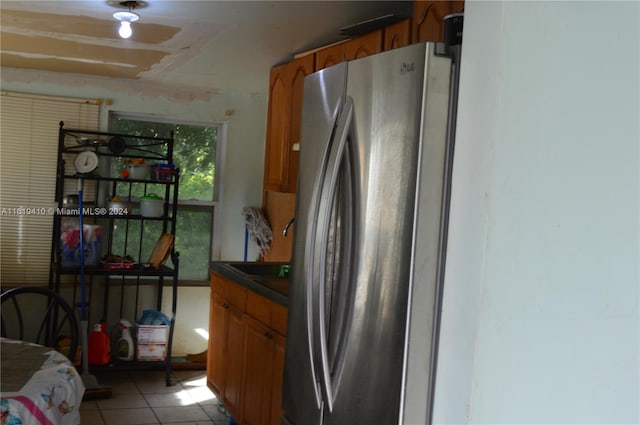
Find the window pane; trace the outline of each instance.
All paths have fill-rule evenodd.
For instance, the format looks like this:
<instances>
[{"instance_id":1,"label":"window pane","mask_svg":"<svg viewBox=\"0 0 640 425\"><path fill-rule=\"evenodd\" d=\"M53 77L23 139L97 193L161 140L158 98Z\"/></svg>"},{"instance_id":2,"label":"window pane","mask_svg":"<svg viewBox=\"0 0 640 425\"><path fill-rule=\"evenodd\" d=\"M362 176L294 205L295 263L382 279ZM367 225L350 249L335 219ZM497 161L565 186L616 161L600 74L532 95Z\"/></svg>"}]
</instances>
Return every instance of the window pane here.
<instances>
[{"instance_id":1,"label":"window pane","mask_svg":"<svg viewBox=\"0 0 640 425\"><path fill-rule=\"evenodd\" d=\"M136 220L116 220L113 229L112 234L113 240L111 253L119 256L129 255L135 260L143 263L147 261L159 237L162 233L162 223L158 221L149 221L145 222L143 227L141 222ZM139 242L142 241L142 246Z\"/></svg>"},{"instance_id":2,"label":"window pane","mask_svg":"<svg viewBox=\"0 0 640 425\"><path fill-rule=\"evenodd\" d=\"M176 249L180 255L180 265L179 276L181 280L207 280L211 254L211 240L213 217L212 211L196 211L182 207L177 217L176 241L175 239ZM138 220L121 220L114 225L113 233L112 253L118 255L130 255L135 261L147 262L162 230L162 223L147 221L143 228ZM170 256L165 265L173 267Z\"/></svg>"},{"instance_id":3,"label":"window pane","mask_svg":"<svg viewBox=\"0 0 640 425\"><path fill-rule=\"evenodd\" d=\"M179 200L191 200L210 201L214 200L214 185L217 131L217 127L202 127L183 125L176 125L175 136L174 160L181 170Z\"/></svg>"},{"instance_id":4,"label":"window pane","mask_svg":"<svg viewBox=\"0 0 640 425\"><path fill-rule=\"evenodd\" d=\"M164 137L169 137L171 131L174 131L174 162L181 170L181 175L179 193L179 200L189 200L210 201L214 200L214 188L216 149L216 145L218 133L218 128L193 125L162 123L158 123L120 118L112 119L111 131L125 134ZM124 159L117 161L113 161L111 175L117 176L121 170L125 168Z\"/></svg>"},{"instance_id":5,"label":"window pane","mask_svg":"<svg viewBox=\"0 0 640 425\"><path fill-rule=\"evenodd\" d=\"M200 211L188 209L185 207L181 207L177 217L176 242L176 250L179 251L179 259L180 263L179 272L179 276L181 280L208 280L211 255L211 241L213 218L213 214L211 210ZM173 266L169 260L166 265Z\"/></svg>"}]
</instances>

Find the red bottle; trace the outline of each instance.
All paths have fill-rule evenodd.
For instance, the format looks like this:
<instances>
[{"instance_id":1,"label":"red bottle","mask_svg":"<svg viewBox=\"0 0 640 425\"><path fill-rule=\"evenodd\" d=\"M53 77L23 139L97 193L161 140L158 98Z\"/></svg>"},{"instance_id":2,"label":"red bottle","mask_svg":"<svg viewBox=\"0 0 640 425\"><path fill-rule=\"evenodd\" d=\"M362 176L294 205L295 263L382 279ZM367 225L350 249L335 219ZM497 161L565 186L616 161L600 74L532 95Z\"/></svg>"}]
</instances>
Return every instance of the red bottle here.
<instances>
[{"instance_id":1,"label":"red bottle","mask_svg":"<svg viewBox=\"0 0 640 425\"><path fill-rule=\"evenodd\" d=\"M94 325L93 331L89 334L88 345L88 363L91 365L105 365L110 363L110 344L109 337L106 331L106 322L101 322Z\"/></svg>"}]
</instances>

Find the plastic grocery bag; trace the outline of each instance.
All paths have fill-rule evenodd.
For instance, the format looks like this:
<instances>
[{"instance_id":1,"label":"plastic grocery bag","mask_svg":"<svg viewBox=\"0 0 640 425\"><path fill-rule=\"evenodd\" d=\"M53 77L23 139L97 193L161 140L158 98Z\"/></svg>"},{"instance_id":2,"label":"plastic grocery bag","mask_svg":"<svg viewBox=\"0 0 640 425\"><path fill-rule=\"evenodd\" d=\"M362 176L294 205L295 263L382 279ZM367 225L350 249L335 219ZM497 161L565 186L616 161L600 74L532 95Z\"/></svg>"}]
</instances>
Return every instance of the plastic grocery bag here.
<instances>
[{"instance_id":1,"label":"plastic grocery bag","mask_svg":"<svg viewBox=\"0 0 640 425\"><path fill-rule=\"evenodd\" d=\"M138 322L138 324L143 325L170 325L170 319L163 313L159 311L153 310L144 310L141 318Z\"/></svg>"}]
</instances>

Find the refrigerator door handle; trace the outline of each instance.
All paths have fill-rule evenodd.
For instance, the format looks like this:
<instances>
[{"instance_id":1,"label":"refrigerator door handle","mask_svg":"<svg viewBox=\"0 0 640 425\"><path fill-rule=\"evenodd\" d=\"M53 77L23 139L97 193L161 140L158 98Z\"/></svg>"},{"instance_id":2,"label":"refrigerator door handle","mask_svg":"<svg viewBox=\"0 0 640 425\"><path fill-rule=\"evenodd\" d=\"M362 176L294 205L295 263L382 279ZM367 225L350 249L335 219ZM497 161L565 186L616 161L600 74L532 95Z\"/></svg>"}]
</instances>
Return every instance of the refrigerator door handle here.
<instances>
[{"instance_id":1,"label":"refrigerator door handle","mask_svg":"<svg viewBox=\"0 0 640 425\"><path fill-rule=\"evenodd\" d=\"M327 143L326 148L322 156L322 162L319 169L318 176L315 182L310 204L310 218L307 228L307 233L305 243L305 272L306 314L307 340L310 356L310 370L314 383L314 391L317 408L322 412L324 404L322 394L324 386L320 383L324 374L317 374L317 367L322 367L318 359L318 354L317 350L319 345L316 330L319 319L318 310L319 297L316 293L320 280L317 264L317 251L318 229L318 222L315 218L319 216L321 200L323 195L328 162L335 137L336 129L343 111L339 111L335 119L332 132Z\"/></svg>"},{"instance_id":2,"label":"refrigerator door handle","mask_svg":"<svg viewBox=\"0 0 640 425\"><path fill-rule=\"evenodd\" d=\"M341 168L341 164L347 148L347 142L351 132L351 126L353 118L353 100L347 96L337 123L336 129L326 162L326 170L323 176L318 207L317 234L313 240L315 245L314 251L319 261L313 263L314 270L313 274L318 280L315 286L313 309L315 320L314 338L316 342L316 354L319 358L321 373L320 382L322 386L324 402L330 413L333 409L339 382L339 373L334 382L332 377L328 351L328 336L325 312L325 301L327 261L327 248L329 241L329 231L331 223L331 215ZM339 353L337 357L339 363L343 360L344 356ZM342 365L338 364L334 369L338 371L342 370ZM338 339L344 340L345 336L338 336Z\"/></svg>"}]
</instances>

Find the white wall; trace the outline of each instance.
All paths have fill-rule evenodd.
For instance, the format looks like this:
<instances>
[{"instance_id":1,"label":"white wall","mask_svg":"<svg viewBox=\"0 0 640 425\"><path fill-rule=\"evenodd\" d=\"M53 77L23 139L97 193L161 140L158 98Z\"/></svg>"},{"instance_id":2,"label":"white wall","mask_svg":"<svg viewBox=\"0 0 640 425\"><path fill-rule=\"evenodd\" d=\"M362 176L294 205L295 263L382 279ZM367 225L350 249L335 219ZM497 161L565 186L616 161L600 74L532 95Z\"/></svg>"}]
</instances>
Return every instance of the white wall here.
<instances>
[{"instance_id":1,"label":"white wall","mask_svg":"<svg viewBox=\"0 0 640 425\"><path fill-rule=\"evenodd\" d=\"M226 150L221 152L224 156L219 216L220 223L219 260L242 260L244 252L244 223L241 211L244 206L261 206L267 99L266 94L246 93L198 93L185 90L170 90L156 86L149 86L136 82L124 83L120 80L72 76L15 70L2 68L1 90L6 91L58 96L109 99L113 104L102 109L101 124L106 131L109 111L154 114L203 122L224 122L226 130ZM177 356L204 351L207 342L194 334L194 329L208 329L208 311L209 287L203 288L180 288L179 292L173 355ZM258 252L254 243L249 243L248 260L257 260ZM268 75L264 76L265 93L268 88ZM167 313L171 310L168 304L163 309ZM233 111L232 115L224 115L227 110ZM58 143L55 135L51 143ZM166 293L164 299L171 300Z\"/></svg>"},{"instance_id":2,"label":"white wall","mask_svg":"<svg viewBox=\"0 0 640 425\"><path fill-rule=\"evenodd\" d=\"M639 157L640 3L636 2L466 2L461 81L448 253L434 415L435 423L545 423L640 423L639 218Z\"/></svg>"},{"instance_id":3,"label":"white wall","mask_svg":"<svg viewBox=\"0 0 640 425\"><path fill-rule=\"evenodd\" d=\"M6 91L58 96L110 99L112 104L102 108L101 125L106 131L109 111L128 112L166 116L202 122L222 122L226 124L226 151L220 152L224 155L223 184L221 191L220 260L242 260L244 245L244 223L240 212L244 206L260 206L262 202L262 188L268 81L268 74L264 77L265 93L207 93L170 89L159 86L150 86L134 81L128 82L114 79L72 76L61 74L34 72L2 68L1 90ZM248 256L251 261L257 259L258 250L251 244ZM232 111L232 115L225 115L225 111Z\"/></svg>"}]
</instances>

